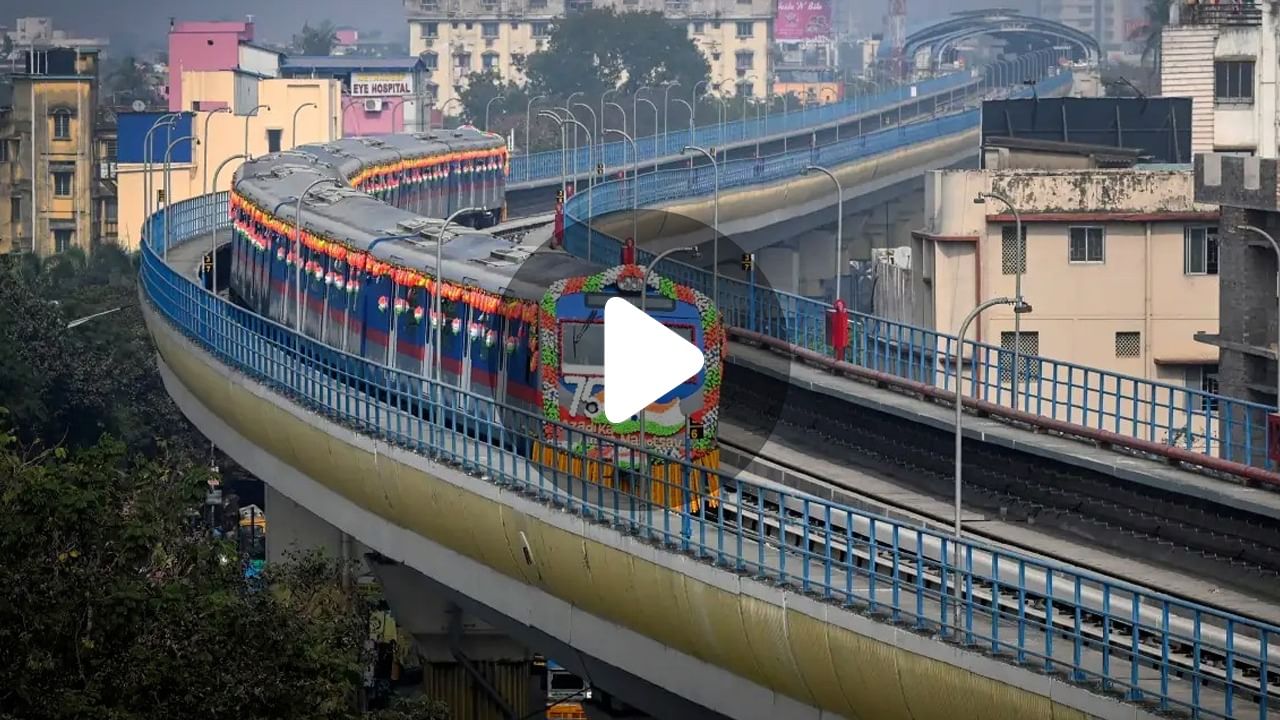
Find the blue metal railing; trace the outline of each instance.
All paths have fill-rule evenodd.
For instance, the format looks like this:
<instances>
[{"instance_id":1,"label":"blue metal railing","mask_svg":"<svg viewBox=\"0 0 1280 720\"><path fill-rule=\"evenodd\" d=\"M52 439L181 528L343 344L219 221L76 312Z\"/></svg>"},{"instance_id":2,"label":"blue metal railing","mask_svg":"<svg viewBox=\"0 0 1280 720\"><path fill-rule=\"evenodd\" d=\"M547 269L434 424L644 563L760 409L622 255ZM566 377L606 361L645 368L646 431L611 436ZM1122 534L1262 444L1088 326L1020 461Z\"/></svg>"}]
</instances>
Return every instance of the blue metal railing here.
<instances>
[{"instance_id":1,"label":"blue metal railing","mask_svg":"<svg viewBox=\"0 0 1280 720\"><path fill-rule=\"evenodd\" d=\"M742 119L695 127L692 140L686 123L683 129L636 139L636 153L641 162L678 154L684 145L723 146L821 126L898 105L912 100L957 90L981 83L981 71L967 71L894 88L881 92L835 103ZM558 177L561 171L561 151L553 150L511 157L508 181L514 183ZM626 141L605 142L602 149L597 140L596 148L582 147L568 154L569 167L586 173L599 161L607 167L618 167L632 163L632 150Z\"/></svg>"},{"instance_id":2,"label":"blue metal railing","mask_svg":"<svg viewBox=\"0 0 1280 720\"><path fill-rule=\"evenodd\" d=\"M1266 417L1275 407L1043 357L1023 355L1019 361L1024 390L1019 392L1015 409L1097 431L1102 431L1248 465L1267 467ZM1013 407L1013 359L1011 349L966 340L962 350L954 335L854 312L851 321L852 346L841 359L856 365L955 392L956 358L960 355L971 368L968 380L977 384L969 395L996 404ZM735 160L719 164L720 191L798 177L806 165L835 166L975 130L980 116L977 109L926 122L885 129L817 148L803 148L758 159ZM633 181L640 207L713 194L716 171L708 164L691 169L681 168L604 182L566 201L566 249L583 257L587 256L585 225L589 210L596 217L631 209ZM768 293L743 281L720 276L717 303L734 325L815 351L827 353L825 318L830 304L788 293ZM711 274L668 258L659 271L711 295ZM595 231L590 256L601 263L621 261L619 240ZM1039 92L1052 92L1071 80L1069 72L1042 80ZM638 260L646 261L653 256L640 251Z\"/></svg>"},{"instance_id":3,"label":"blue metal railing","mask_svg":"<svg viewBox=\"0 0 1280 720\"><path fill-rule=\"evenodd\" d=\"M538 438L543 417L496 405L491 400L437 384L425 378L338 351L215 296L162 260L163 225L167 216L175 245L227 227L226 192L181 202L147 220L140 278L146 299L160 317L215 360L281 393L278 402L295 402L362 433L456 465L486 480L564 507L588 519L735 571L934 634L973 650L1034 667L1159 710L1180 710L1198 717L1263 719L1279 701L1280 672L1269 649L1280 628L1109 578L804 495L723 476L720 497L708 498L689 480L692 467L685 464L683 481L664 488L661 497L698 498L698 512L687 503L662 503L535 465L504 449ZM564 426L570 444L598 449L604 458L628 455L619 443Z\"/></svg>"}]
</instances>

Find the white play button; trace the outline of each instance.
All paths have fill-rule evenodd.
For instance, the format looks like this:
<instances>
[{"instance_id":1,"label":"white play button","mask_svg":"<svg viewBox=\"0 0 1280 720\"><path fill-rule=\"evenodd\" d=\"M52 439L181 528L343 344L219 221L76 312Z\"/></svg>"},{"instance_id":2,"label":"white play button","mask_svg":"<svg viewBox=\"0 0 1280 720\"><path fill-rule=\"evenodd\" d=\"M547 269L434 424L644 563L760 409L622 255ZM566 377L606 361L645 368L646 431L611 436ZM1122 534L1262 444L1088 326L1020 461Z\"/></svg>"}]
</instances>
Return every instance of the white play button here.
<instances>
[{"instance_id":1,"label":"white play button","mask_svg":"<svg viewBox=\"0 0 1280 720\"><path fill-rule=\"evenodd\" d=\"M605 306L604 321L605 346L604 350L605 416L612 423L620 423L629 419L677 386L693 377L703 369L704 354L687 340L647 315L624 298L615 297L608 300Z\"/></svg>"}]
</instances>

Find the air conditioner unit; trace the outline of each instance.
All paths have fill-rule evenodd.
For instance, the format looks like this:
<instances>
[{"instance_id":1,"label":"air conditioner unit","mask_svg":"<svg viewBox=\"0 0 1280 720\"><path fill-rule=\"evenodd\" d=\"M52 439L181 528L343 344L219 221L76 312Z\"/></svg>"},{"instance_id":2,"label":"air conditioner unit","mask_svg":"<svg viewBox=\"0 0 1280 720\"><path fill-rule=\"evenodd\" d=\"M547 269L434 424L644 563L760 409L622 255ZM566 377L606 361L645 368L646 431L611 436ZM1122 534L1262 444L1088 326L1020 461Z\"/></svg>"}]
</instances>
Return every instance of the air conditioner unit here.
<instances>
[{"instance_id":1,"label":"air conditioner unit","mask_svg":"<svg viewBox=\"0 0 1280 720\"><path fill-rule=\"evenodd\" d=\"M363 101L363 108L365 112L381 112L383 105L383 100L379 98L370 98Z\"/></svg>"}]
</instances>

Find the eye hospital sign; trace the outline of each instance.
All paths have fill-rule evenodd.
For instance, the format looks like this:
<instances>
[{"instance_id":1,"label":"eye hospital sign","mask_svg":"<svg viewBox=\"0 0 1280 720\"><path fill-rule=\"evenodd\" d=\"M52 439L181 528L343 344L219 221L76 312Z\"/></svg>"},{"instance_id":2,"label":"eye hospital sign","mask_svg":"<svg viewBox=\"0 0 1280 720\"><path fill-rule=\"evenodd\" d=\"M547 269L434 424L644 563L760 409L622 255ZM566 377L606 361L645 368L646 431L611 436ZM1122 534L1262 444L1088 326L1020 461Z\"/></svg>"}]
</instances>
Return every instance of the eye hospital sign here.
<instances>
[{"instance_id":1,"label":"eye hospital sign","mask_svg":"<svg viewBox=\"0 0 1280 720\"><path fill-rule=\"evenodd\" d=\"M413 79L411 73L352 73L350 84L350 97L377 97L408 96L413 94Z\"/></svg>"}]
</instances>

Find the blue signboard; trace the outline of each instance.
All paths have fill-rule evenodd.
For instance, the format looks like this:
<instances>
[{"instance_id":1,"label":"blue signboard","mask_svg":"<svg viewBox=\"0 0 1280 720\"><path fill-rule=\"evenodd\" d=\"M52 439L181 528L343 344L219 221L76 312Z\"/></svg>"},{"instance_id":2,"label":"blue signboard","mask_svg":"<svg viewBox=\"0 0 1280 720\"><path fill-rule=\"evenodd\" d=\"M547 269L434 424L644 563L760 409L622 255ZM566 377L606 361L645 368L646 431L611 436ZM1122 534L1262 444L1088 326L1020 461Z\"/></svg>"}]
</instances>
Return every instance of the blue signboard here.
<instances>
[{"instance_id":1,"label":"blue signboard","mask_svg":"<svg viewBox=\"0 0 1280 720\"><path fill-rule=\"evenodd\" d=\"M118 164L141 163L148 159L144 154L147 132L156 126L151 135L151 150L149 158L153 163L163 163L166 149L174 141L192 134L193 114L185 112L178 114L155 111L121 113L117 116L118 124ZM182 141L173 146L170 157L172 163L188 163L192 161L192 141ZM173 119L173 125L158 125L163 120Z\"/></svg>"}]
</instances>

